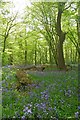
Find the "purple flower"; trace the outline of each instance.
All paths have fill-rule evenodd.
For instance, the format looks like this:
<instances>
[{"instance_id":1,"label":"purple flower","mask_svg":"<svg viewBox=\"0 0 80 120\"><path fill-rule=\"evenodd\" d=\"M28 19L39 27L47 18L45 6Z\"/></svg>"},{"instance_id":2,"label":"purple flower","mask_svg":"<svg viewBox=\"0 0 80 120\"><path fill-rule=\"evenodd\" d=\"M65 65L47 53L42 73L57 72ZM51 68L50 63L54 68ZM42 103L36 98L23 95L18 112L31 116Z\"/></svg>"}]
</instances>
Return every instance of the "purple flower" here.
<instances>
[{"instance_id":1,"label":"purple flower","mask_svg":"<svg viewBox=\"0 0 80 120\"><path fill-rule=\"evenodd\" d=\"M40 88L40 85L36 85L36 88Z\"/></svg>"},{"instance_id":2,"label":"purple flower","mask_svg":"<svg viewBox=\"0 0 80 120\"><path fill-rule=\"evenodd\" d=\"M43 107L46 107L46 104L45 103L41 103L42 108Z\"/></svg>"},{"instance_id":3,"label":"purple flower","mask_svg":"<svg viewBox=\"0 0 80 120\"><path fill-rule=\"evenodd\" d=\"M27 105L30 107L32 107L32 105L30 104Z\"/></svg>"},{"instance_id":4,"label":"purple flower","mask_svg":"<svg viewBox=\"0 0 80 120\"><path fill-rule=\"evenodd\" d=\"M35 106L38 107L39 105L40 104L36 103Z\"/></svg>"},{"instance_id":5,"label":"purple flower","mask_svg":"<svg viewBox=\"0 0 80 120\"><path fill-rule=\"evenodd\" d=\"M25 112L28 110L28 107L24 107L26 108L22 111Z\"/></svg>"},{"instance_id":6,"label":"purple flower","mask_svg":"<svg viewBox=\"0 0 80 120\"><path fill-rule=\"evenodd\" d=\"M56 105L54 108L55 112L56 110Z\"/></svg>"},{"instance_id":7,"label":"purple flower","mask_svg":"<svg viewBox=\"0 0 80 120\"><path fill-rule=\"evenodd\" d=\"M68 90L64 90L65 97L66 96L71 97L71 90L70 89Z\"/></svg>"},{"instance_id":8,"label":"purple flower","mask_svg":"<svg viewBox=\"0 0 80 120\"><path fill-rule=\"evenodd\" d=\"M75 114L75 118L78 118L79 116L79 112L76 112Z\"/></svg>"},{"instance_id":9,"label":"purple flower","mask_svg":"<svg viewBox=\"0 0 80 120\"><path fill-rule=\"evenodd\" d=\"M28 113L32 114L32 113L31 109L28 109L27 112Z\"/></svg>"},{"instance_id":10,"label":"purple flower","mask_svg":"<svg viewBox=\"0 0 80 120\"><path fill-rule=\"evenodd\" d=\"M52 111L52 107L49 107L48 110L51 111Z\"/></svg>"},{"instance_id":11,"label":"purple flower","mask_svg":"<svg viewBox=\"0 0 80 120\"><path fill-rule=\"evenodd\" d=\"M80 110L80 106L78 106L78 110Z\"/></svg>"},{"instance_id":12,"label":"purple flower","mask_svg":"<svg viewBox=\"0 0 80 120\"><path fill-rule=\"evenodd\" d=\"M21 120L26 120L25 116L22 116Z\"/></svg>"},{"instance_id":13,"label":"purple flower","mask_svg":"<svg viewBox=\"0 0 80 120\"><path fill-rule=\"evenodd\" d=\"M38 114L37 116L38 118L42 118L41 115Z\"/></svg>"},{"instance_id":14,"label":"purple flower","mask_svg":"<svg viewBox=\"0 0 80 120\"><path fill-rule=\"evenodd\" d=\"M41 98L44 99L48 100L49 97L48 92L47 90L43 92L41 92Z\"/></svg>"},{"instance_id":15,"label":"purple flower","mask_svg":"<svg viewBox=\"0 0 80 120\"><path fill-rule=\"evenodd\" d=\"M25 116L27 114L32 114L31 107L33 106L31 104L27 104L27 105L23 111Z\"/></svg>"}]
</instances>

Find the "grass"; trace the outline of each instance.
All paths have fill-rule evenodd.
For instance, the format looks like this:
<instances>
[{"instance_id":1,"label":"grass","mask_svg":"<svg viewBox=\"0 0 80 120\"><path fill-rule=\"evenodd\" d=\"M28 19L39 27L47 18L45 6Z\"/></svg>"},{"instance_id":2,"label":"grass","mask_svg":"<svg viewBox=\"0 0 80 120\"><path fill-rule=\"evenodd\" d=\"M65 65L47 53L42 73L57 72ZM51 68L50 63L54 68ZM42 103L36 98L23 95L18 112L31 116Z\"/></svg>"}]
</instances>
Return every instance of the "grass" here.
<instances>
[{"instance_id":1,"label":"grass","mask_svg":"<svg viewBox=\"0 0 80 120\"><path fill-rule=\"evenodd\" d=\"M23 91L17 91L15 87L16 85L17 80L15 76L15 70L11 70L8 68L4 68L3 71L2 85L3 89L2 97L2 101L3 109L2 107L3 115L2 113L3 118L22 118L23 120L26 118L40 118L44 120L44 118L50 118L48 119L57 118L66 118L64 119L71 118L75 118L75 113L77 113L78 109L78 98L77 94L78 78L77 71L73 70L66 72L55 71L51 71L51 72L46 70L45 72L29 72L30 75L35 84L33 88L33 83L30 87L33 89L27 89Z\"/></svg>"}]
</instances>

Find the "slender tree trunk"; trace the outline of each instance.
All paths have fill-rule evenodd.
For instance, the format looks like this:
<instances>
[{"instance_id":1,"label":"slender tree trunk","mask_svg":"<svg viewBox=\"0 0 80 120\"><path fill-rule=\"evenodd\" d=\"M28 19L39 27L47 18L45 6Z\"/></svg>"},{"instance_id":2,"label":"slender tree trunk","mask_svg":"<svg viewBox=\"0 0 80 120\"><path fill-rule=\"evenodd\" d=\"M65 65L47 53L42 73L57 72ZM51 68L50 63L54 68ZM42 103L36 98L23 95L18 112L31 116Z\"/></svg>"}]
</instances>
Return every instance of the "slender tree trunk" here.
<instances>
[{"instance_id":1,"label":"slender tree trunk","mask_svg":"<svg viewBox=\"0 0 80 120\"><path fill-rule=\"evenodd\" d=\"M41 65L41 50L39 54L40 54L39 64L40 63Z\"/></svg>"},{"instance_id":2,"label":"slender tree trunk","mask_svg":"<svg viewBox=\"0 0 80 120\"><path fill-rule=\"evenodd\" d=\"M70 61L72 64L73 60L73 51L71 47L70 56Z\"/></svg>"},{"instance_id":3,"label":"slender tree trunk","mask_svg":"<svg viewBox=\"0 0 80 120\"><path fill-rule=\"evenodd\" d=\"M36 61L37 57L37 53L35 49L35 66L37 63L37 59Z\"/></svg>"},{"instance_id":4,"label":"slender tree trunk","mask_svg":"<svg viewBox=\"0 0 80 120\"><path fill-rule=\"evenodd\" d=\"M77 63L77 59L78 53L76 48L75 57L75 63Z\"/></svg>"},{"instance_id":5,"label":"slender tree trunk","mask_svg":"<svg viewBox=\"0 0 80 120\"><path fill-rule=\"evenodd\" d=\"M35 43L35 52L34 50L35 56L35 66L37 63L37 52L36 50L37 48L36 49L37 45L36 44L38 43Z\"/></svg>"},{"instance_id":6,"label":"slender tree trunk","mask_svg":"<svg viewBox=\"0 0 80 120\"><path fill-rule=\"evenodd\" d=\"M5 51L6 39L4 41L3 52L4 54Z\"/></svg>"},{"instance_id":7,"label":"slender tree trunk","mask_svg":"<svg viewBox=\"0 0 80 120\"><path fill-rule=\"evenodd\" d=\"M8 35L5 35L4 40L3 50L3 54L5 52L6 44L6 42Z\"/></svg>"},{"instance_id":8,"label":"slender tree trunk","mask_svg":"<svg viewBox=\"0 0 80 120\"><path fill-rule=\"evenodd\" d=\"M47 48L45 48L45 61L47 64Z\"/></svg>"},{"instance_id":9,"label":"slender tree trunk","mask_svg":"<svg viewBox=\"0 0 80 120\"><path fill-rule=\"evenodd\" d=\"M25 56L25 64L27 64L27 42L25 38L25 54L24 52Z\"/></svg>"},{"instance_id":10,"label":"slender tree trunk","mask_svg":"<svg viewBox=\"0 0 80 120\"><path fill-rule=\"evenodd\" d=\"M68 53L69 53L66 47L65 48L65 54L66 64L69 60Z\"/></svg>"},{"instance_id":11,"label":"slender tree trunk","mask_svg":"<svg viewBox=\"0 0 80 120\"><path fill-rule=\"evenodd\" d=\"M51 58L52 60L50 53L51 55L50 50L52 53L52 55L56 64L57 65L58 65L57 62L56 50L55 49L52 45L51 40L51 38L47 38L49 37L45 35L45 37L48 43L49 49L49 54L50 52L49 57L49 63L53 63L52 62ZM48 34L48 33L47 32L47 34ZM54 43L53 42L53 44L54 44Z\"/></svg>"},{"instance_id":12,"label":"slender tree trunk","mask_svg":"<svg viewBox=\"0 0 80 120\"><path fill-rule=\"evenodd\" d=\"M25 50L25 64L27 64L27 50Z\"/></svg>"},{"instance_id":13,"label":"slender tree trunk","mask_svg":"<svg viewBox=\"0 0 80 120\"><path fill-rule=\"evenodd\" d=\"M49 45L49 47L49 63L52 64L52 60L51 49Z\"/></svg>"},{"instance_id":14,"label":"slender tree trunk","mask_svg":"<svg viewBox=\"0 0 80 120\"><path fill-rule=\"evenodd\" d=\"M12 65L13 63L13 54L10 54L9 59L9 64Z\"/></svg>"}]
</instances>

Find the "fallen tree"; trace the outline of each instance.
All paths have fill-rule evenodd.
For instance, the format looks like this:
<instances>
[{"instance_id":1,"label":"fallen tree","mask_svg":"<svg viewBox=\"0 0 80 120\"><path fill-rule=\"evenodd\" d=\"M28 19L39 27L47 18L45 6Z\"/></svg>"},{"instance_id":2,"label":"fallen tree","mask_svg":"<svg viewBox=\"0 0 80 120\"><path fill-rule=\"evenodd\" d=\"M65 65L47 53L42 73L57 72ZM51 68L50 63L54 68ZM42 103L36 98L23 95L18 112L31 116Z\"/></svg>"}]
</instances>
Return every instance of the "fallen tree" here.
<instances>
[{"instance_id":1,"label":"fallen tree","mask_svg":"<svg viewBox=\"0 0 80 120\"><path fill-rule=\"evenodd\" d=\"M35 70L39 71L43 71L46 67L46 65L10 65L2 67L3 68L5 68L15 69L24 70L32 70L35 71L33 70L37 71Z\"/></svg>"},{"instance_id":2,"label":"fallen tree","mask_svg":"<svg viewBox=\"0 0 80 120\"><path fill-rule=\"evenodd\" d=\"M22 70L26 70L39 71L43 71L44 70L46 66L44 65L36 65L38 66L34 65L29 65L31 66L24 66L20 67L22 66L17 67L18 69Z\"/></svg>"}]
</instances>

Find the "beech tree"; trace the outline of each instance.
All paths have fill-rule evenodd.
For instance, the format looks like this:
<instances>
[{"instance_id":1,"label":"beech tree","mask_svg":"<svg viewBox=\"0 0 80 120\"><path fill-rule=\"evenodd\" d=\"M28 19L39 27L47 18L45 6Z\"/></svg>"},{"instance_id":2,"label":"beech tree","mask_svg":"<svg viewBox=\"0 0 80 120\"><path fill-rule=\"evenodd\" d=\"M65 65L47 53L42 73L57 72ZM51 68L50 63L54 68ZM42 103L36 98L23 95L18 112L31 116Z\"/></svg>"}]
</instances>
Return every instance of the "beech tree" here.
<instances>
[{"instance_id":1,"label":"beech tree","mask_svg":"<svg viewBox=\"0 0 80 120\"><path fill-rule=\"evenodd\" d=\"M5 52L6 42L9 35L9 34L13 32L13 31L10 30L16 25L14 22L16 18L17 15L16 15L12 17L7 21L5 28L5 30L2 36L4 37L3 44L3 52Z\"/></svg>"},{"instance_id":2,"label":"beech tree","mask_svg":"<svg viewBox=\"0 0 80 120\"><path fill-rule=\"evenodd\" d=\"M40 3L37 3L33 4L33 8L31 10L34 12L30 14L34 20L35 21L37 22L38 26L39 26L41 27L36 27L37 30L43 34L46 40L47 41L50 48L49 51L52 51L48 53L54 54L53 55L55 62L59 69L63 69L66 70L65 60L64 59L63 44L65 42L66 32L61 29L63 29L62 26L63 21L62 20L62 16L64 12L65 11L70 7L72 3L61 2L55 3L49 3L44 2ZM41 13L37 15L37 12ZM40 28L42 27L43 29Z\"/></svg>"},{"instance_id":3,"label":"beech tree","mask_svg":"<svg viewBox=\"0 0 80 120\"><path fill-rule=\"evenodd\" d=\"M78 11L78 16L79 14L79 7L77 7L77 3L79 5L78 3L60 2L33 2L31 6L26 8L23 17L12 14L8 13L11 11L5 11L4 9L0 16L0 25L1 29L2 27L0 35L2 46L2 50L1 54L3 55L3 64L26 64L24 65L31 64L45 64L47 63L52 64L56 63L56 64L59 69L66 70L66 64L71 63L77 63L78 59L79 45L79 18L76 22L77 14L77 9ZM9 16L10 14L11 16L11 17Z\"/></svg>"}]
</instances>

